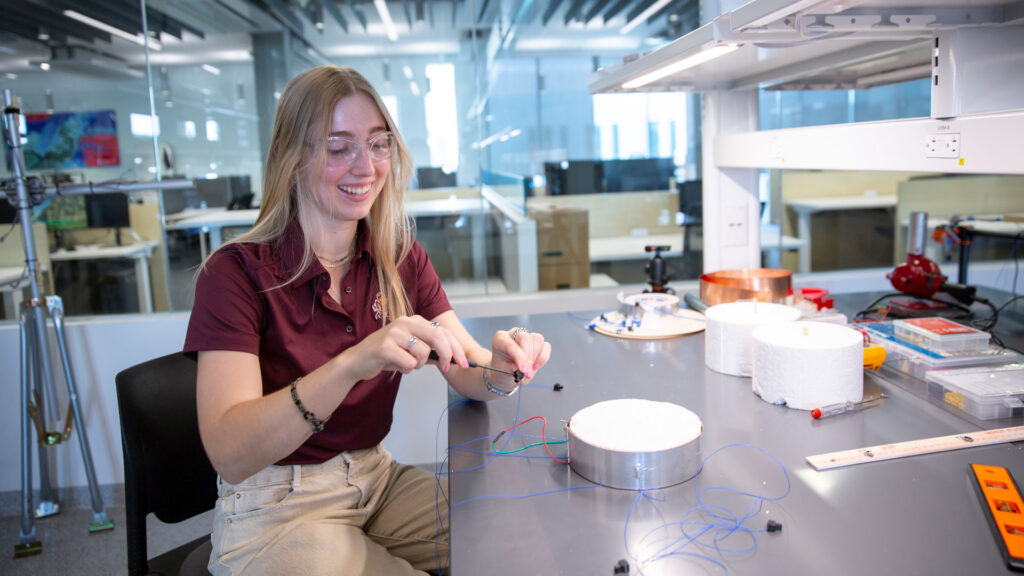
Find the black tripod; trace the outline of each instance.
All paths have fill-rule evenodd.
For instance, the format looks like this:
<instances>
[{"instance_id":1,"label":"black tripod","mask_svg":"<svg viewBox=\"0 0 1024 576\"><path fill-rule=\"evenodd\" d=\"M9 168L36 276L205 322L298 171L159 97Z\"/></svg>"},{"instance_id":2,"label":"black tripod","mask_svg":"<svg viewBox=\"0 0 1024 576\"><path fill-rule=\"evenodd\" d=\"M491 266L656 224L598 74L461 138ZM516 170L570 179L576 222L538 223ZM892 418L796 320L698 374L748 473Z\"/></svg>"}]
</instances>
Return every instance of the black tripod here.
<instances>
[{"instance_id":1,"label":"black tripod","mask_svg":"<svg viewBox=\"0 0 1024 576\"><path fill-rule=\"evenodd\" d=\"M113 521L108 517L100 494L81 411L64 333L64 310L61 298L55 295L44 295L40 287L41 279L32 226L32 206L42 203L47 196L119 192L138 190L189 188L195 185L190 181L172 181L153 183L121 183L105 185L80 185L48 189L39 178L26 176L19 129L20 111L16 96L9 90L4 90L4 125L12 160L14 178L3 182L0 189L17 210L21 229L31 296L20 309L21 421L22 457L21 462L22 508L19 542L14 546L16 558L39 554L43 549L35 534L34 518L56 515L61 507L54 497L46 449L70 439L73 425L77 432L90 494L93 519L89 527L90 532L113 529ZM52 318L69 397L69 404L62 431L52 432L46 430L47 406L56 406L49 340L47 336L46 313ZM33 513L32 448L32 427L34 423L39 444L40 500Z\"/></svg>"}]
</instances>

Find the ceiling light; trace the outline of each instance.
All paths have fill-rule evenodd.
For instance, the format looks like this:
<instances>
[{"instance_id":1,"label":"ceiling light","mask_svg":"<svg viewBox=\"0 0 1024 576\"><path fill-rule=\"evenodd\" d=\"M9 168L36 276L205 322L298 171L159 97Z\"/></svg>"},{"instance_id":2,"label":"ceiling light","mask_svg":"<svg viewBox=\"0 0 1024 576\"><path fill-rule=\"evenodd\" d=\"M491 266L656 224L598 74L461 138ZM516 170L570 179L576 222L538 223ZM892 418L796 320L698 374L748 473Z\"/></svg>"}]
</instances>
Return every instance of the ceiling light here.
<instances>
[{"instance_id":1,"label":"ceiling light","mask_svg":"<svg viewBox=\"0 0 1024 576\"><path fill-rule=\"evenodd\" d=\"M207 64L202 64L201 67L203 70L213 75L218 76L221 74L221 70L214 66Z\"/></svg>"},{"instance_id":2,"label":"ceiling light","mask_svg":"<svg viewBox=\"0 0 1024 576\"><path fill-rule=\"evenodd\" d=\"M413 72L410 66L406 65L404 65L402 69L404 75L407 79L411 80L413 77Z\"/></svg>"},{"instance_id":3,"label":"ceiling light","mask_svg":"<svg viewBox=\"0 0 1024 576\"><path fill-rule=\"evenodd\" d=\"M659 11L672 0L657 0L642 12L623 26L620 30L620 34L627 34L649 18L650 16Z\"/></svg>"},{"instance_id":4,"label":"ceiling light","mask_svg":"<svg viewBox=\"0 0 1024 576\"><path fill-rule=\"evenodd\" d=\"M40 28L37 35L37 39L44 42L50 40L50 35L45 28Z\"/></svg>"},{"instance_id":5,"label":"ceiling light","mask_svg":"<svg viewBox=\"0 0 1024 576\"><path fill-rule=\"evenodd\" d=\"M720 44L703 50L697 53L671 63L663 67L622 84L622 89L631 89L641 87L655 81L719 57L735 50L740 46Z\"/></svg>"},{"instance_id":6,"label":"ceiling light","mask_svg":"<svg viewBox=\"0 0 1024 576\"><path fill-rule=\"evenodd\" d=\"M42 62L38 65L43 71L47 71L50 70L50 64L47 62Z\"/></svg>"},{"instance_id":7,"label":"ceiling light","mask_svg":"<svg viewBox=\"0 0 1024 576\"><path fill-rule=\"evenodd\" d=\"M143 46L147 44L146 36L140 34L134 35L121 29L114 27L73 10L64 10L62 15L86 24L110 34ZM162 50L161 44L154 40L149 40L148 45L155 50Z\"/></svg>"},{"instance_id":8,"label":"ceiling light","mask_svg":"<svg viewBox=\"0 0 1024 576\"><path fill-rule=\"evenodd\" d=\"M415 96L419 96L420 94L420 90L417 83L414 81L410 83L410 89L413 95Z\"/></svg>"},{"instance_id":9,"label":"ceiling light","mask_svg":"<svg viewBox=\"0 0 1024 576\"><path fill-rule=\"evenodd\" d=\"M374 0L374 5L376 8L384 26L388 39L393 42L397 42L398 38L397 31L386 4L385 0Z\"/></svg>"}]
</instances>

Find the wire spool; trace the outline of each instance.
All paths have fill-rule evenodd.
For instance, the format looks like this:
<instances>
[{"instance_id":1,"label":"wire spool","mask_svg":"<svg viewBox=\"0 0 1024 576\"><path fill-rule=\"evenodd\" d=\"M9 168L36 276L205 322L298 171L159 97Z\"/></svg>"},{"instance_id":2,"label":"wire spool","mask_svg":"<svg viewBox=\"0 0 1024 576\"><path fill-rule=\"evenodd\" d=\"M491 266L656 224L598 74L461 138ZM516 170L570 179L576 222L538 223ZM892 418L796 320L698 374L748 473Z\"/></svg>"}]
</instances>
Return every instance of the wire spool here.
<instances>
[{"instance_id":1,"label":"wire spool","mask_svg":"<svg viewBox=\"0 0 1024 576\"><path fill-rule=\"evenodd\" d=\"M788 304L792 298L792 276L790 271L781 269L753 268L716 271L701 275L700 295L702 301L711 306L743 300L753 300L772 303Z\"/></svg>"},{"instance_id":2,"label":"wire spool","mask_svg":"<svg viewBox=\"0 0 1024 576\"><path fill-rule=\"evenodd\" d=\"M703 428L700 418L688 409L675 404L639 399L619 399L596 403L577 412L568 422L570 467L578 474L589 481L608 487L635 490L660 488L681 483L695 476L701 460L701 439Z\"/></svg>"}]
</instances>

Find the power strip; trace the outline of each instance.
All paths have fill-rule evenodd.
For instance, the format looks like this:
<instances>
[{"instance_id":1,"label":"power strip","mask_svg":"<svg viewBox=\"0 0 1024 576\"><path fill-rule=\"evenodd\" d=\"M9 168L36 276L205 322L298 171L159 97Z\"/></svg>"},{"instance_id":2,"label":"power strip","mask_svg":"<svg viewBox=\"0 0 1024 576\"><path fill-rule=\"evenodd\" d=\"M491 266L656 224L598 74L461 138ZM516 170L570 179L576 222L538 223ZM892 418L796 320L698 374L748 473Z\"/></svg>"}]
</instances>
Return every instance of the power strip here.
<instances>
[{"instance_id":1,"label":"power strip","mask_svg":"<svg viewBox=\"0 0 1024 576\"><path fill-rule=\"evenodd\" d=\"M1001 443L1020 441L1024 440L1024 426L1013 427L971 432L855 449L815 455L806 457L806 461L818 471L877 461L888 460L905 457Z\"/></svg>"}]
</instances>

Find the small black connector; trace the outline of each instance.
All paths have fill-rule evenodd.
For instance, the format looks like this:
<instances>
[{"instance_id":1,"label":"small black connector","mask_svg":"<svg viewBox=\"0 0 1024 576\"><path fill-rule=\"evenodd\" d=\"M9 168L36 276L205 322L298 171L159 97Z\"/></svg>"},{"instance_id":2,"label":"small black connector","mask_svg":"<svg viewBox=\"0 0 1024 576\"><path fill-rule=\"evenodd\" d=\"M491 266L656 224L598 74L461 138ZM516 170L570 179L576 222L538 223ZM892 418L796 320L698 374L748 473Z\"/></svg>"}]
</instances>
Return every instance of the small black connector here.
<instances>
[{"instance_id":1,"label":"small black connector","mask_svg":"<svg viewBox=\"0 0 1024 576\"><path fill-rule=\"evenodd\" d=\"M782 524L773 520L767 520L766 530L770 533L775 532L780 532L782 529Z\"/></svg>"},{"instance_id":2,"label":"small black connector","mask_svg":"<svg viewBox=\"0 0 1024 576\"><path fill-rule=\"evenodd\" d=\"M613 574L628 574L630 571L629 563L624 559L620 559L614 567L613 570Z\"/></svg>"},{"instance_id":3,"label":"small black connector","mask_svg":"<svg viewBox=\"0 0 1024 576\"><path fill-rule=\"evenodd\" d=\"M553 390L556 391L560 391L563 389L563 385L559 383L555 383L553 386Z\"/></svg>"}]
</instances>

